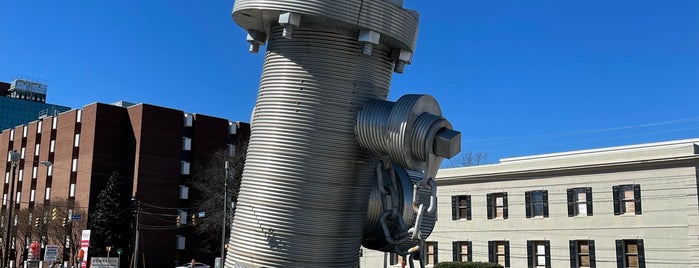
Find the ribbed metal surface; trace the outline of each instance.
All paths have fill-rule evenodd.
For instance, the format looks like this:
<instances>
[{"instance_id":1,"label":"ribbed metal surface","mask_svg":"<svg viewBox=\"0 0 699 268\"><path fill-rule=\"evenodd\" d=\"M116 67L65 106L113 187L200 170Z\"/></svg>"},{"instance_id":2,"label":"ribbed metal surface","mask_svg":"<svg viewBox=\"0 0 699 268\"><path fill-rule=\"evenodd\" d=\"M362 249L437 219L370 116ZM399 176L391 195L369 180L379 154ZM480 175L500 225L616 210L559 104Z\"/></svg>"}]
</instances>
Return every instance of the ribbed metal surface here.
<instances>
[{"instance_id":1,"label":"ribbed metal surface","mask_svg":"<svg viewBox=\"0 0 699 268\"><path fill-rule=\"evenodd\" d=\"M354 131L356 112L371 99L385 99L388 93L392 65L388 48L375 45L372 58L360 56L361 45L356 42L356 36L297 28L292 39L281 38L281 27L276 27L270 38L252 123L250 140L229 250L226 260L226 267L356 267L358 260L358 250L362 239L375 163L371 156L358 146ZM244 3L249 1L236 1L236 7Z\"/></svg>"},{"instance_id":2,"label":"ribbed metal surface","mask_svg":"<svg viewBox=\"0 0 699 268\"><path fill-rule=\"evenodd\" d=\"M357 115L357 126L356 128L359 144L373 153L380 155L385 154L386 149L389 145L385 135L386 123L389 117L395 102L381 101L372 101L363 108Z\"/></svg>"},{"instance_id":3,"label":"ribbed metal surface","mask_svg":"<svg viewBox=\"0 0 699 268\"><path fill-rule=\"evenodd\" d=\"M348 28L352 30L369 29L382 33L382 39L388 38L397 40L395 47L409 49L413 52L417 33L419 16L416 12L408 10L396 5L380 0L367 1L363 0L345 0L341 1L333 0L236 0L233 10L234 21L247 30L255 30L265 33L269 26L276 23L279 12L292 12L302 14L301 25L307 24L326 25L333 22L335 28Z\"/></svg>"}]
</instances>

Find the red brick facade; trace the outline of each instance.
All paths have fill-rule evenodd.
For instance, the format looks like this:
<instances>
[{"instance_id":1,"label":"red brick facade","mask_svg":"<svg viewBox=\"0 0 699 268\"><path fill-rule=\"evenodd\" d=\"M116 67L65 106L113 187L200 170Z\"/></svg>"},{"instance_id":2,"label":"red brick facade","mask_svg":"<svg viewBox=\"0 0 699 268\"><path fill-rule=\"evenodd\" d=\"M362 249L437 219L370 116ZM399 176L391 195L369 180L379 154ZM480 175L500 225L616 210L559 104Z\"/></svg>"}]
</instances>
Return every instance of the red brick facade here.
<instances>
[{"instance_id":1,"label":"red brick facade","mask_svg":"<svg viewBox=\"0 0 699 268\"><path fill-rule=\"evenodd\" d=\"M179 199L180 185L186 185L190 175L182 174L182 160L191 163L198 159L204 159L218 150L226 148L229 143L247 139L249 135L249 124L240 124L237 135L229 134L229 120L201 115L191 115L192 126L186 126L185 112L146 104L140 104L126 107L97 103L85 106L82 110L73 110L62 113L55 117L49 117L0 133L0 156L8 156L10 150L24 151L24 156L19 162L17 178L21 172L22 181L15 184L16 191L21 193L20 200L13 213L21 209L46 204L52 200L63 199L91 211L97 202L97 196L106 183L107 178L114 172L127 179L126 183L132 191L124 194L134 196L142 202L165 208L177 208L192 201ZM172 229L159 231L141 231L141 254L145 256L139 263L145 261L147 267L173 267L178 256L189 257L187 250L181 251L176 250L177 234L185 237L192 236L187 231ZM142 217L141 225L159 225L155 218ZM0 166L4 164L6 178L11 170L11 161L0 161ZM52 176L48 175L48 168L38 163L45 160L52 163ZM191 139L191 150L183 150L184 137ZM2 186L3 198L7 198L9 184L5 182ZM6 214L7 206L2 202L2 215ZM122 256L122 264L129 261L129 256ZM88 215L81 215L83 221L89 222ZM47 190L50 189L49 200L45 199ZM35 166L37 171L34 179L32 174ZM78 169L74 171L74 159ZM38 144L39 153L34 154ZM183 258L180 263L189 261Z\"/></svg>"}]
</instances>

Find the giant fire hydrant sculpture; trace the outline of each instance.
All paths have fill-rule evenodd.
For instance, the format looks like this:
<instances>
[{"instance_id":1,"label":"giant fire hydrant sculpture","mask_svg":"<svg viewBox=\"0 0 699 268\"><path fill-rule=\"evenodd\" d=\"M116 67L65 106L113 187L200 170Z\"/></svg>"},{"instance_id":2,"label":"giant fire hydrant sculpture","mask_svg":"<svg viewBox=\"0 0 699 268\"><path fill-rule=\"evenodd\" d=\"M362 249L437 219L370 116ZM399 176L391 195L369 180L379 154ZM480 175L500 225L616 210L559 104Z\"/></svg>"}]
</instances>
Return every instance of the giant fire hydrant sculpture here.
<instances>
[{"instance_id":1,"label":"giant fire hydrant sculpture","mask_svg":"<svg viewBox=\"0 0 699 268\"><path fill-rule=\"evenodd\" d=\"M268 44L257 100L251 119L251 134L225 267L357 267L360 246L419 258L424 250L424 240L432 231L436 214L436 187L433 179L444 156L450 158L460 151L460 136L443 117L436 101L429 95L405 95L396 102L386 101L393 71L401 73L411 60L417 31L418 17L417 12L403 9L401 0L236 0L233 10L234 21L248 31L250 51L256 53L261 45Z\"/></svg>"}]
</instances>

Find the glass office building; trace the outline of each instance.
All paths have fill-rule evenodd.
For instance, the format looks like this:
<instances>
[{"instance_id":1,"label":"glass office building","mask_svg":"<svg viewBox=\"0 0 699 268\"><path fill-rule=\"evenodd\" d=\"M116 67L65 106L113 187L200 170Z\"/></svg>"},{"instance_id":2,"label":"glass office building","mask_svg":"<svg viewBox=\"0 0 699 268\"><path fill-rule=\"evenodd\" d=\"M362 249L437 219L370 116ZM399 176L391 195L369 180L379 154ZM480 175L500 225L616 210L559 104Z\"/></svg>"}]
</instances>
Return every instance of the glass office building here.
<instances>
[{"instance_id":1,"label":"glass office building","mask_svg":"<svg viewBox=\"0 0 699 268\"><path fill-rule=\"evenodd\" d=\"M72 109L69 107L45 103L47 86L45 84L24 79L16 79L10 84L0 82L0 131L11 128L34 121L47 116L52 116Z\"/></svg>"}]
</instances>

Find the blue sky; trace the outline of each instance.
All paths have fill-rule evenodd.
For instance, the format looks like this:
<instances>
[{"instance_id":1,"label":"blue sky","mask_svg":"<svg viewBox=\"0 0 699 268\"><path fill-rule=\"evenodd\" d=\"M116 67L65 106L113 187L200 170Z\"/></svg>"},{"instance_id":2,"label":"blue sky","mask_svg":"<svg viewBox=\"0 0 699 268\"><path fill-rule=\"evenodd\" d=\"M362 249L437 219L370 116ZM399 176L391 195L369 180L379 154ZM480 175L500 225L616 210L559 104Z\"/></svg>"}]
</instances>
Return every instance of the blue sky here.
<instances>
[{"instance_id":1,"label":"blue sky","mask_svg":"<svg viewBox=\"0 0 699 268\"><path fill-rule=\"evenodd\" d=\"M408 93L429 93L439 100L446 117L463 132L463 150L488 153L488 162L497 162L500 158L620 145L699 137L699 1L693 0L558 0L532 1L510 0L458 0L440 1L406 0L403 5L420 13L420 30L413 63L404 74L394 74L390 100ZM230 18L233 0L187 1L183 0L115 1L28 1L0 1L0 81L9 81L17 75L36 77L49 82L49 102L78 108L90 103L123 100L148 103L247 122L255 101L264 52L257 55L248 53L244 32Z\"/></svg>"}]
</instances>

